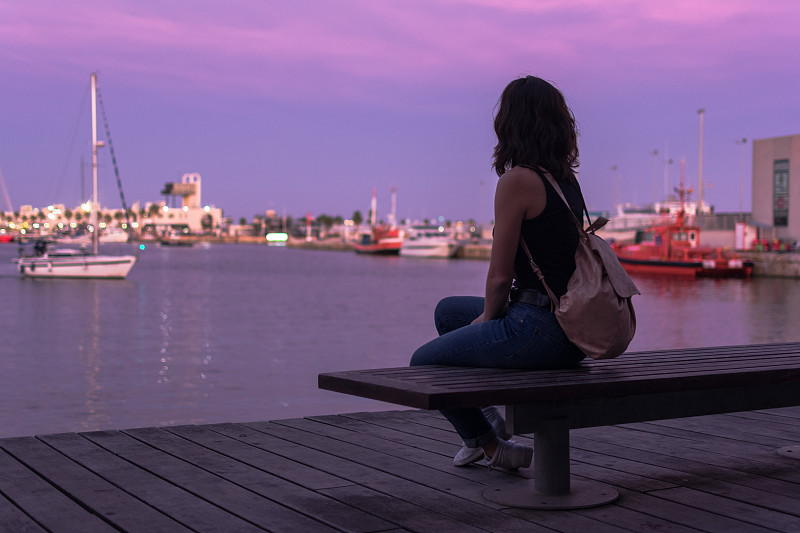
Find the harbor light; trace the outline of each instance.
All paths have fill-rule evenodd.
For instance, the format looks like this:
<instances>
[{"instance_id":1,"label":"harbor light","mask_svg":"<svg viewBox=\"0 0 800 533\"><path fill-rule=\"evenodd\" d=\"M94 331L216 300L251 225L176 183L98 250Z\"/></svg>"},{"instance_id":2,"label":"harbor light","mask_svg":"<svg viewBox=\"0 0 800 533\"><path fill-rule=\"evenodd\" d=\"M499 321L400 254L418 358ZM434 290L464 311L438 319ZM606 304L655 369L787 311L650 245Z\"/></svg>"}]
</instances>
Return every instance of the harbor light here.
<instances>
[{"instance_id":1,"label":"harbor light","mask_svg":"<svg viewBox=\"0 0 800 533\"><path fill-rule=\"evenodd\" d=\"M266 234L266 239L269 245L280 246L284 245L288 240L288 234L281 232L275 232Z\"/></svg>"}]
</instances>

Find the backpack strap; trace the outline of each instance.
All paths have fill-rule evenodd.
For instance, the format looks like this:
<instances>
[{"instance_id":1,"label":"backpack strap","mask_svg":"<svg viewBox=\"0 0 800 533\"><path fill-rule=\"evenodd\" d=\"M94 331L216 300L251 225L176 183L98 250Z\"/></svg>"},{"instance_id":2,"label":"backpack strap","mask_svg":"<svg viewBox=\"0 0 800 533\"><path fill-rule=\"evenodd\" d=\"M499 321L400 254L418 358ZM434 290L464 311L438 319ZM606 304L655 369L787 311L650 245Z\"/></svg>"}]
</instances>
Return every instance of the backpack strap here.
<instances>
[{"instance_id":1,"label":"backpack strap","mask_svg":"<svg viewBox=\"0 0 800 533\"><path fill-rule=\"evenodd\" d=\"M541 282L545 289L550 299L551 312L555 311L555 302L559 301L547 283L541 270L536 264L533 259L529 249L521 233L519 238L520 245L527 257L533 271Z\"/></svg>"}]
</instances>

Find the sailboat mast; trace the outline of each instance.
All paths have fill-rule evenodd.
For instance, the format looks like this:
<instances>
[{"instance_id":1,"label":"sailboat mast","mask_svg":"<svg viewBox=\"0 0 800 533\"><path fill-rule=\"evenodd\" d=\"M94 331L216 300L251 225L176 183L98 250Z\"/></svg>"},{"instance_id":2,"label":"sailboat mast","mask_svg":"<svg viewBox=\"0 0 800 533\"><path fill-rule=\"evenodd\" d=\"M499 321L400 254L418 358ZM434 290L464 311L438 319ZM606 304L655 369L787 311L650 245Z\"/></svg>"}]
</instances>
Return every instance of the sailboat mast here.
<instances>
[{"instance_id":1,"label":"sailboat mast","mask_svg":"<svg viewBox=\"0 0 800 533\"><path fill-rule=\"evenodd\" d=\"M98 147L97 136L96 105L96 73L91 73L91 112L92 134L92 163L93 195L92 200L90 222L93 228L93 233L92 237L94 254L97 255L98 251L99 232L98 217L97 208L98 210L98 185L97 181L98 165L97 151Z\"/></svg>"}]
</instances>

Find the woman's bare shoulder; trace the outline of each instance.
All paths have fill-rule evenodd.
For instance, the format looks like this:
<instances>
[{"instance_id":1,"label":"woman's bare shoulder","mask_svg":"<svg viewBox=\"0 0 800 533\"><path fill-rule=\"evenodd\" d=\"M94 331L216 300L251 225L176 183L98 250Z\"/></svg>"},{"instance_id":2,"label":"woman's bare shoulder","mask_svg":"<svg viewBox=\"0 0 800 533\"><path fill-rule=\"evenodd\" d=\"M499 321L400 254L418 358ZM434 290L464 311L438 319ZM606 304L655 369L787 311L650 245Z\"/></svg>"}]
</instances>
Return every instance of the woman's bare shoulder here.
<instances>
[{"instance_id":1,"label":"woman's bare shoulder","mask_svg":"<svg viewBox=\"0 0 800 533\"><path fill-rule=\"evenodd\" d=\"M533 193L543 193L545 190L541 177L533 170L529 168L520 166L516 166L503 174L499 180L505 181L504 185L510 188L516 189Z\"/></svg>"},{"instance_id":2,"label":"woman's bare shoulder","mask_svg":"<svg viewBox=\"0 0 800 533\"><path fill-rule=\"evenodd\" d=\"M528 168L518 166L509 170L501 176L498 186L498 194L503 196L504 202L519 205L524 219L534 218L542 212L546 203L546 190L541 178L536 172Z\"/></svg>"}]
</instances>

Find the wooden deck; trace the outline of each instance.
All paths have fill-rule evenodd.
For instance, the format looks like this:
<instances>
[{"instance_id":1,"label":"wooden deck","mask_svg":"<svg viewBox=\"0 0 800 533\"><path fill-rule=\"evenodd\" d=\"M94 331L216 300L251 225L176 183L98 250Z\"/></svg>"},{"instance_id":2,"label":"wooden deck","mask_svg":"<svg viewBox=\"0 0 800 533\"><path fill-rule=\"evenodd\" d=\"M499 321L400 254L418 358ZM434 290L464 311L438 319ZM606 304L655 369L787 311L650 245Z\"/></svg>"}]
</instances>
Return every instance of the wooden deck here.
<instances>
[{"instance_id":1,"label":"wooden deck","mask_svg":"<svg viewBox=\"0 0 800 533\"><path fill-rule=\"evenodd\" d=\"M460 445L450 425L434 411L391 411L240 424L222 424L47 435L0 440L0 532L53 531L140 531L144 532L231 531L474 532L531 532L691 531L720 532L800 531L800 461L776 454L778 448L800 445L800 407L575 430L571 432L572 475L613 484L621 498L612 505L577 511L542 511L502 508L485 500L480 493L488 486L518 480L518 476L477 466L455 468L450 461Z\"/></svg>"}]
</instances>

